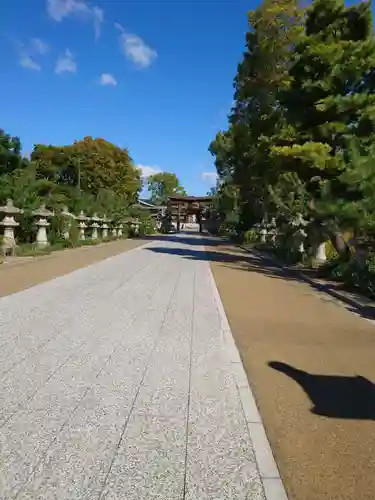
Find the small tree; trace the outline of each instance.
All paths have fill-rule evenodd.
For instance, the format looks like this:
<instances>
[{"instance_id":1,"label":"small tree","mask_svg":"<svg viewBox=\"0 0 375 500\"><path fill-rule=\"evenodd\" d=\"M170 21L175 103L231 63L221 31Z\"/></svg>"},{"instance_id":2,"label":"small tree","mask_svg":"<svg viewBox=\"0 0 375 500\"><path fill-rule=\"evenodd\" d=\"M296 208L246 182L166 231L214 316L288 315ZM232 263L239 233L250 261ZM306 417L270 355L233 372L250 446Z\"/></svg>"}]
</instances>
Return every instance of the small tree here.
<instances>
[{"instance_id":1,"label":"small tree","mask_svg":"<svg viewBox=\"0 0 375 500\"><path fill-rule=\"evenodd\" d=\"M177 174L166 172L162 172L153 175L148 178L148 190L151 194L151 200L154 204L161 205L166 203L169 196L176 195L186 196L186 191L181 185L179 180L176 175Z\"/></svg>"}]
</instances>

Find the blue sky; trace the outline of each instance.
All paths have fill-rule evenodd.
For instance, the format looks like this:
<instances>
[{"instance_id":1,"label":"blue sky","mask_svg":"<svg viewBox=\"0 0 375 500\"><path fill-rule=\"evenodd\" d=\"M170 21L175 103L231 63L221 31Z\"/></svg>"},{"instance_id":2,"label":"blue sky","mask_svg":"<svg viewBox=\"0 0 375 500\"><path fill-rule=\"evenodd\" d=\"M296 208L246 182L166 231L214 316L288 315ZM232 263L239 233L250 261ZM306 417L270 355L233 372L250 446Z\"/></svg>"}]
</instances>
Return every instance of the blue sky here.
<instances>
[{"instance_id":1,"label":"blue sky","mask_svg":"<svg viewBox=\"0 0 375 500\"><path fill-rule=\"evenodd\" d=\"M206 150L216 131L224 127L233 96L232 82L243 51L247 24L246 12L255 6L255 2L238 0L116 0L3 0L0 22L0 48L3 55L0 84L2 99L1 128L21 138L25 152L30 152L34 143L65 145L85 136L101 137L123 147L128 147L136 165L142 165L146 173L163 170L175 172L191 195L205 194L214 179L205 173L215 171L212 158Z\"/></svg>"}]
</instances>

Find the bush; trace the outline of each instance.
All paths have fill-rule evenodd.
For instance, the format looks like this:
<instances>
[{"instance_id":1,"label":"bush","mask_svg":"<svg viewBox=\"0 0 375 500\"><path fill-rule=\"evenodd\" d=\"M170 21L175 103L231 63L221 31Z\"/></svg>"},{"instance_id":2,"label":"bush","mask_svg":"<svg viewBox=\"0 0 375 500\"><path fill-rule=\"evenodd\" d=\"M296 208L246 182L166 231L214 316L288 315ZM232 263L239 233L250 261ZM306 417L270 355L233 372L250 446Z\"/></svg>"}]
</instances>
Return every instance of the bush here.
<instances>
[{"instance_id":1,"label":"bush","mask_svg":"<svg viewBox=\"0 0 375 500\"><path fill-rule=\"evenodd\" d=\"M78 246L94 246L99 244L103 242L103 241L107 241L107 239L105 240L100 240L98 239L94 240L90 238L87 239L83 240L80 240Z\"/></svg>"},{"instance_id":2,"label":"bush","mask_svg":"<svg viewBox=\"0 0 375 500\"><path fill-rule=\"evenodd\" d=\"M256 243L259 239L257 230L253 228L252 228L244 232L243 239L243 243L246 245L250 245Z\"/></svg>"},{"instance_id":3,"label":"bush","mask_svg":"<svg viewBox=\"0 0 375 500\"><path fill-rule=\"evenodd\" d=\"M339 256L332 243L329 239L325 244L325 248L327 260L330 261L334 261L334 260L338 259Z\"/></svg>"},{"instance_id":4,"label":"bush","mask_svg":"<svg viewBox=\"0 0 375 500\"><path fill-rule=\"evenodd\" d=\"M348 261L343 261L337 258L329 262L322 266L319 272L321 276L337 282L342 282L348 289L355 290L371 298L375 298L375 252L371 252L368 256L364 265L359 264L354 258Z\"/></svg>"},{"instance_id":5,"label":"bush","mask_svg":"<svg viewBox=\"0 0 375 500\"><path fill-rule=\"evenodd\" d=\"M35 243L27 243L16 247L16 255L19 256L25 257L32 256L41 256L50 254L52 252L52 248L50 246L42 248L38 248Z\"/></svg>"}]
</instances>

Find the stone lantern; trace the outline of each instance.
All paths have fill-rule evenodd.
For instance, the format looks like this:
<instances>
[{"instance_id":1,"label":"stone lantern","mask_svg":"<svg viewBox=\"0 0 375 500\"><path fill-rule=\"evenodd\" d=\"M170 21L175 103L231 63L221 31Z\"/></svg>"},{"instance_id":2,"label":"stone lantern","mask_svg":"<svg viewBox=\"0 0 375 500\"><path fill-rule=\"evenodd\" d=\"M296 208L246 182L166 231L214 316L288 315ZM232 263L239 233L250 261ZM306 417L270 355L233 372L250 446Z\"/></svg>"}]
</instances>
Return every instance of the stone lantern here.
<instances>
[{"instance_id":1,"label":"stone lantern","mask_svg":"<svg viewBox=\"0 0 375 500\"><path fill-rule=\"evenodd\" d=\"M304 220L302 214L298 213L292 224L296 231L295 232L294 239L298 249L299 254L304 254L305 250L304 243L307 236L307 234L304 228L308 223L308 222Z\"/></svg>"},{"instance_id":2,"label":"stone lantern","mask_svg":"<svg viewBox=\"0 0 375 500\"><path fill-rule=\"evenodd\" d=\"M50 225L46 218L53 216L53 212L49 211L43 203L40 208L34 211L33 210L33 215L39 218L36 222L36 226L38 227L36 239L36 243L38 247L42 248L48 246L47 229Z\"/></svg>"},{"instance_id":3,"label":"stone lantern","mask_svg":"<svg viewBox=\"0 0 375 500\"><path fill-rule=\"evenodd\" d=\"M262 243L266 243L267 241L268 232L267 229L267 224L265 220L263 219L261 223L258 225L260 237L260 242Z\"/></svg>"},{"instance_id":4,"label":"stone lantern","mask_svg":"<svg viewBox=\"0 0 375 500\"><path fill-rule=\"evenodd\" d=\"M112 237L116 238L117 236L117 227L116 223L113 223L112 229L111 234L112 232Z\"/></svg>"},{"instance_id":5,"label":"stone lantern","mask_svg":"<svg viewBox=\"0 0 375 500\"><path fill-rule=\"evenodd\" d=\"M79 238L81 241L85 240L85 230L87 227L87 223L88 217L86 217L82 209L80 213L76 218L78 221L79 234Z\"/></svg>"},{"instance_id":6,"label":"stone lantern","mask_svg":"<svg viewBox=\"0 0 375 500\"><path fill-rule=\"evenodd\" d=\"M105 214L102 220L102 238L104 239L108 238L108 229L109 231L108 218L107 220L106 216Z\"/></svg>"},{"instance_id":7,"label":"stone lantern","mask_svg":"<svg viewBox=\"0 0 375 500\"><path fill-rule=\"evenodd\" d=\"M138 218L137 217L133 223L132 228L133 226L135 236L139 236L139 229L140 223Z\"/></svg>"},{"instance_id":8,"label":"stone lantern","mask_svg":"<svg viewBox=\"0 0 375 500\"><path fill-rule=\"evenodd\" d=\"M5 214L4 219L0 223L4 228L4 232L2 244L2 250L5 255L8 249L11 249L13 254L16 244L14 233L14 228L20 225L15 219L15 215L22 213L23 211L14 206L12 199L8 199L5 206L0 207L0 212Z\"/></svg>"},{"instance_id":9,"label":"stone lantern","mask_svg":"<svg viewBox=\"0 0 375 500\"><path fill-rule=\"evenodd\" d=\"M118 237L122 237L123 235L123 224L121 223L119 223L117 229L117 235Z\"/></svg>"},{"instance_id":10,"label":"stone lantern","mask_svg":"<svg viewBox=\"0 0 375 500\"><path fill-rule=\"evenodd\" d=\"M99 236L98 233L98 228L100 227L99 223L101 220L97 215L95 212L93 216L91 219L92 222L91 226L92 230L92 234L91 236L92 240L97 240Z\"/></svg>"},{"instance_id":11,"label":"stone lantern","mask_svg":"<svg viewBox=\"0 0 375 500\"><path fill-rule=\"evenodd\" d=\"M65 219L64 224L64 230L63 235L65 240L69 240L70 236L71 222L71 220L75 218L74 214L71 213L65 205L61 214L64 218Z\"/></svg>"},{"instance_id":12,"label":"stone lantern","mask_svg":"<svg viewBox=\"0 0 375 500\"><path fill-rule=\"evenodd\" d=\"M320 243L319 244L316 249L316 253L315 260L320 264L324 263L327 261L326 250L326 243L325 241Z\"/></svg>"},{"instance_id":13,"label":"stone lantern","mask_svg":"<svg viewBox=\"0 0 375 500\"><path fill-rule=\"evenodd\" d=\"M277 229L276 218L274 217L273 216L268 226L270 240L273 245L277 244L276 243L277 233Z\"/></svg>"}]
</instances>

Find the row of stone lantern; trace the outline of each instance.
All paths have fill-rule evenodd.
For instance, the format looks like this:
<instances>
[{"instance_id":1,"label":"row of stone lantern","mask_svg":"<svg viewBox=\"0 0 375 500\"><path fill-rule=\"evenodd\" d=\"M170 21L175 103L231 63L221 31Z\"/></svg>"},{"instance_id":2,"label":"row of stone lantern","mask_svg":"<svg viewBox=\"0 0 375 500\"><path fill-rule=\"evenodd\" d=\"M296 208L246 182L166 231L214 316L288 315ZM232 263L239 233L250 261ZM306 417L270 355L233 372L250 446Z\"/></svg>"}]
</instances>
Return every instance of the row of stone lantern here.
<instances>
[{"instance_id":1,"label":"row of stone lantern","mask_svg":"<svg viewBox=\"0 0 375 500\"><path fill-rule=\"evenodd\" d=\"M89 226L91 230L91 239L95 240L100 238L104 239L108 238L110 227L112 221L105 216L100 219L96 213L91 217L87 217L82 210L78 216L69 212L66 206L60 214L65 218L65 223L63 235L66 240L70 239L71 222L74 218L78 223L80 241L86 239L86 230ZM0 207L0 212L5 214L4 220L0 221L0 225L4 227L3 244L3 248L14 248L16 244L15 240L14 229L20 225L16 220L16 216L23 213L23 210L15 207L12 200L8 199L5 206ZM47 209L44 204L38 209L31 212L37 219L35 223L37 227L36 243L38 247L44 247L49 244L48 240L47 229L50 225L48 219L56 215ZM119 223L112 226L111 233L113 237L121 237L123 233L123 224Z\"/></svg>"},{"instance_id":2,"label":"row of stone lantern","mask_svg":"<svg viewBox=\"0 0 375 500\"><path fill-rule=\"evenodd\" d=\"M74 218L78 221L79 235L80 240L86 240L86 230L89 226L91 229L91 239L95 240L99 239L99 231L101 231L101 235L102 239L106 239L109 235L110 225L112 221L105 216L100 219L96 213L91 217L86 216L82 210L79 215L75 216L68 212L65 207L62 214L68 218ZM121 237L123 233L123 223L119 223L113 226L110 234L114 237ZM65 239L69 239L69 230L72 225L68 223L64 235Z\"/></svg>"},{"instance_id":3,"label":"row of stone lantern","mask_svg":"<svg viewBox=\"0 0 375 500\"><path fill-rule=\"evenodd\" d=\"M292 243L301 255L305 255L305 243L307 236L306 227L308 223L303 217L301 213L298 213L295 218L291 220L289 224L293 229L293 234ZM278 229L276 223L276 218L272 218L268 224L265 220L257 226L259 233L261 243L271 243L275 246L278 235ZM323 263L327 261L325 245L326 245L325 239L316 244L314 250L314 260L318 263Z\"/></svg>"}]
</instances>

